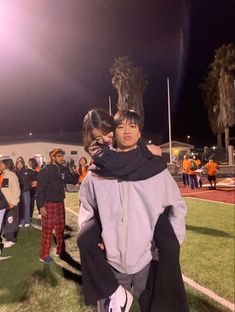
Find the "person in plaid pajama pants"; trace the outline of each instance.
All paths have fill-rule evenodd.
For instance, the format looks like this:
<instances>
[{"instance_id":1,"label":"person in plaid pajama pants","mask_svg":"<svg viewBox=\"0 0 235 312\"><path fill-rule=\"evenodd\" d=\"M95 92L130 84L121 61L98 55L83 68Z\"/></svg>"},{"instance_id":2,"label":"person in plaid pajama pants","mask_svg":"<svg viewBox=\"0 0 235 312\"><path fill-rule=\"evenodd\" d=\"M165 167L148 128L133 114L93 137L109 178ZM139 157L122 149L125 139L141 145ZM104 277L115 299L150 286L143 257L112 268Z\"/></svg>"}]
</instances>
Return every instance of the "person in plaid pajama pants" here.
<instances>
[{"instance_id":1,"label":"person in plaid pajama pants","mask_svg":"<svg viewBox=\"0 0 235 312\"><path fill-rule=\"evenodd\" d=\"M53 230L55 230L56 244L56 255L61 256L65 251L64 235L65 219L65 210L64 206L65 190L65 183L73 184L77 184L78 179L74 174L70 172L68 168L63 166L64 160L64 151L59 148L54 148L49 152L51 163L47 165L39 172L38 177L36 193L36 203L42 217L41 222L42 231L41 232L41 247L39 260L45 263L52 263L53 259L49 256L52 236L53 234Z\"/></svg>"},{"instance_id":2,"label":"person in plaid pajama pants","mask_svg":"<svg viewBox=\"0 0 235 312\"><path fill-rule=\"evenodd\" d=\"M41 224L42 226L41 240L41 244L40 259L43 259L50 255L49 254L51 245L51 240L54 228L55 229L56 245L56 254L59 255L65 250L65 245L63 236L64 232L65 222L65 214L64 203L62 202L45 202L45 206L47 213L47 217L42 216Z\"/></svg>"}]
</instances>

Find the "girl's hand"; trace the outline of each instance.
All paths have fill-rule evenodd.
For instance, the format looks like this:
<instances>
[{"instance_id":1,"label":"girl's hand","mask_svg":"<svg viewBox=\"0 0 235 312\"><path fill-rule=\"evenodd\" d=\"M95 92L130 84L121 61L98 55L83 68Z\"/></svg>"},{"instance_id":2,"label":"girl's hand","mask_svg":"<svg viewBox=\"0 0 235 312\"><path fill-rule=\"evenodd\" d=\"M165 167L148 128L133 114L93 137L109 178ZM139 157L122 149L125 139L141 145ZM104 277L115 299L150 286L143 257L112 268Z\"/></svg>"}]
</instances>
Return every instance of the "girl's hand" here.
<instances>
[{"instance_id":1,"label":"girl's hand","mask_svg":"<svg viewBox=\"0 0 235 312\"><path fill-rule=\"evenodd\" d=\"M101 250L104 250L105 248L103 241L102 243L99 243L98 246Z\"/></svg>"},{"instance_id":2,"label":"girl's hand","mask_svg":"<svg viewBox=\"0 0 235 312\"><path fill-rule=\"evenodd\" d=\"M147 147L152 154L158 156L162 156L162 151L160 147L153 144L149 144L148 146L147 144Z\"/></svg>"},{"instance_id":3,"label":"girl's hand","mask_svg":"<svg viewBox=\"0 0 235 312\"><path fill-rule=\"evenodd\" d=\"M88 148L88 151L90 155L92 158L98 154L101 150L100 148L100 144L98 144L96 140L95 141L94 140Z\"/></svg>"}]
</instances>

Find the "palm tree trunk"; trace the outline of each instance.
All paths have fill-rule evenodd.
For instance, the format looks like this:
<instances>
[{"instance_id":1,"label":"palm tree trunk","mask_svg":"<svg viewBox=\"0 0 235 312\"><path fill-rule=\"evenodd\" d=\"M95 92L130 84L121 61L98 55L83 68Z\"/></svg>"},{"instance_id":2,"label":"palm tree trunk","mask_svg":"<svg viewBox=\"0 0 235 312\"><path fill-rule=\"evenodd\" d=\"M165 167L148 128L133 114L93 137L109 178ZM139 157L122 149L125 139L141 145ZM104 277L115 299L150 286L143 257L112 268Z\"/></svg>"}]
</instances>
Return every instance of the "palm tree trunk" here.
<instances>
[{"instance_id":1,"label":"palm tree trunk","mask_svg":"<svg viewBox=\"0 0 235 312\"><path fill-rule=\"evenodd\" d=\"M229 140L230 142L229 137L229 127L227 127L224 129L225 137L225 148L227 149L229 145Z\"/></svg>"},{"instance_id":2,"label":"palm tree trunk","mask_svg":"<svg viewBox=\"0 0 235 312\"><path fill-rule=\"evenodd\" d=\"M218 147L222 147L222 137L221 133L217 133L217 145Z\"/></svg>"}]
</instances>

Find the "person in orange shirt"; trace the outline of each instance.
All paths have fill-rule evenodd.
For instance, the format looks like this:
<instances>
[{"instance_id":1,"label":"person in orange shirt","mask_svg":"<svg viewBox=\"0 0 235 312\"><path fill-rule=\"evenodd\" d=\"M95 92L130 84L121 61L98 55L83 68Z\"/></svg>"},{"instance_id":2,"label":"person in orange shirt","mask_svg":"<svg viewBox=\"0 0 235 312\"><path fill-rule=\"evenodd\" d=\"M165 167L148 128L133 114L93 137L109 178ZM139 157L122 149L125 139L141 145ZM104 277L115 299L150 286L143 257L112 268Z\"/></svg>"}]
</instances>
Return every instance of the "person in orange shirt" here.
<instances>
[{"instance_id":1,"label":"person in orange shirt","mask_svg":"<svg viewBox=\"0 0 235 312\"><path fill-rule=\"evenodd\" d=\"M80 186L82 182L87 174L88 170L88 163L86 158L85 157L81 157L79 160L79 166L78 170L79 178L79 184Z\"/></svg>"},{"instance_id":2,"label":"person in orange shirt","mask_svg":"<svg viewBox=\"0 0 235 312\"><path fill-rule=\"evenodd\" d=\"M216 187L216 175L219 169L219 167L217 163L213 161L213 157L209 158L209 163L208 161L205 165L206 170L207 168L208 180L210 184L210 189L214 189L215 191Z\"/></svg>"},{"instance_id":3,"label":"person in orange shirt","mask_svg":"<svg viewBox=\"0 0 235 312\"><path fill-rule=\"evenodd\" d=\"M189 187L190 183L189 182L189 177L187 172L189 167L190 167L190 163L191 164L189 159L189 155L185 154L183 159L182 166L182 175L183 185L187 187Z\"/></svg>"},{"instance_id":4,"label":"person in orange shirt","mask_svg":"<svg viewBox=\"0 0 235 312\"><path fill-rule=\"evenodd\" d=\"M187 172L189 176L189 181L191 189L198 188L198 182L196 173L197 167L197 166L192 156L190 156L189 163L189 165L187 169Z\"/></svg>"}]
</instances>

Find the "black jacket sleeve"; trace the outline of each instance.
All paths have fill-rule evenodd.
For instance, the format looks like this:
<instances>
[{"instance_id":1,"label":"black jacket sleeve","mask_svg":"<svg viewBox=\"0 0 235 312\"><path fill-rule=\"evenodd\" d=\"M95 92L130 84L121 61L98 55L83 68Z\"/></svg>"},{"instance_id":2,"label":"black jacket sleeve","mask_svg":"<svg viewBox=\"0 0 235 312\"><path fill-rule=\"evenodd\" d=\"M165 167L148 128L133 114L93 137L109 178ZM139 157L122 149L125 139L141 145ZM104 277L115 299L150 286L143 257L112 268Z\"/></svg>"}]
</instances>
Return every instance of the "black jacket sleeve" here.
<instances>
[{"instance_id":1,"label":"black jacket sleeve","mask_svg":"<svg viewBox=\"0 0 235 312\"><path fill-rule=\"evenodd\" d=\"M61 177L64 183L67 184L74 184L74 185L78 183L78 180L75 174L70 171L69 168L62 166L61 165L60 171Z\"/></svg>"},{"instance_id":2,"label":"black jacket sleeve","mask_svg":"<svg viewBox=\"0 0 235 312\"><path fill-rule=\"evenodd\" d=\"M98 155L94 156L94 164L98 167L97 171L101 172L102 170L104 176L113 176L118 177L123 176L127 176L135 171L146 162L146 159L152 159L153 155L148 149L143 139L138 140L138 148L127 152L117 152L111 149L106 145L100 145L100 151Z\"/></svg>"},{"instance_id":3,"label":"black jacket sleeve","mask_svg":"<svg viewBox=\"0 0 235 312\"><path fill-rule=\"evenodd\" d=\"M139 147L135 149L128 152L117 152L111 149L107 146L101 146L101 150L99 154L94 157L94 162L97 167L90 169L95 173L104 177L115 177L119 178L123 180L132 181L143 180L151 177L165 169L166 165L163 161L161 157L153 155L148 149L143 139L138 142Z\"/></svg>"},{"instance_id":4,"label":"black jacket sleeve","mask_svg":"<svg viewBox=\"0 0 235 312\"><path fill-rule=\"evenodd\" d=\"M48 180L49 180L47 167L45 167L39 172L37 181L36 196L36 204L38 209L44 207L45 199L45 190L48 184Z\"/></svg>"}]
</instances>

